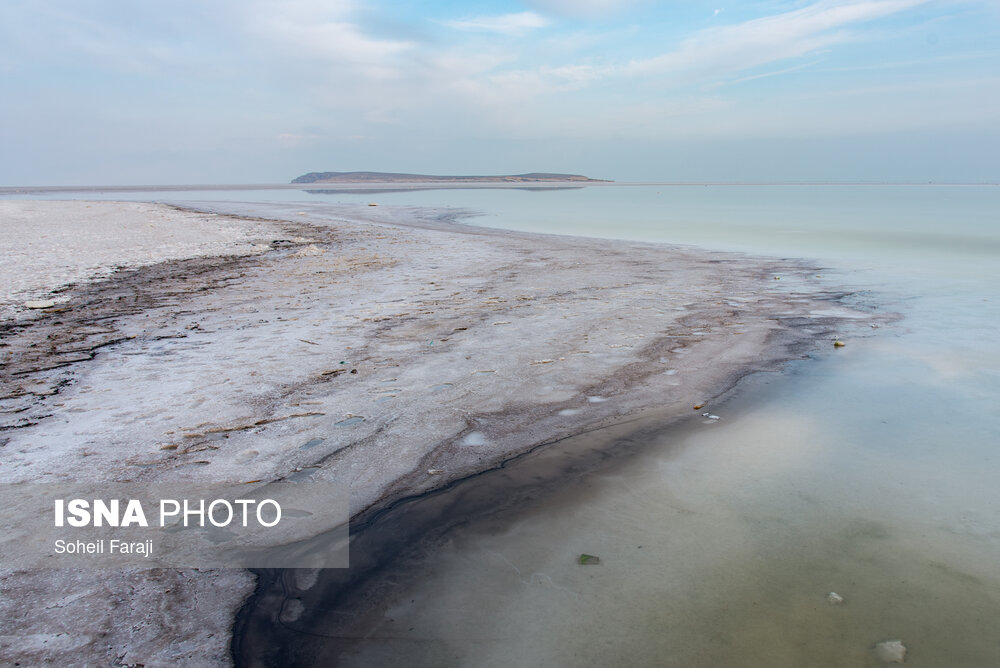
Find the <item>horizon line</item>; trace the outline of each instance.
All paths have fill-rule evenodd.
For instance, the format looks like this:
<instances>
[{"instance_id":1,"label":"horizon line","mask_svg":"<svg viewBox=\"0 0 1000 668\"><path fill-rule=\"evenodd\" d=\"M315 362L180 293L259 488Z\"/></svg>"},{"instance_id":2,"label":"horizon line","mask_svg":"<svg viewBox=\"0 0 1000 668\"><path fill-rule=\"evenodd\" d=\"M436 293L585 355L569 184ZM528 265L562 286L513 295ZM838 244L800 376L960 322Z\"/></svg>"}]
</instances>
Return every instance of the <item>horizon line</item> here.
<instances>
[{"instance_id":1,"label":"horizon line","mask_svg":"<svg viewBox=\"0 0 1000 668\"><path fill-rule=\"evenodd\" d=\"M346 188L381 187L388 185L418 189L474 188L478 187L535 188L550 187L554 184L571 184L577 187L646 186L684 187L703 186L1000 186L1000 181L933 181L818 180L806 181L776 180L772 181L710 180L682 181L623 181L604 180L587 182L573 181L521 182L516 183L500 181L494 182L389 182L367 181L359 183L329 183L293 184L287 183L203 184L154 184L52 185L0 186L0 194L75 192L98 192L102 191L121 192L156 191L267 190L341 190Z\"/></svg>"}]
</instances>

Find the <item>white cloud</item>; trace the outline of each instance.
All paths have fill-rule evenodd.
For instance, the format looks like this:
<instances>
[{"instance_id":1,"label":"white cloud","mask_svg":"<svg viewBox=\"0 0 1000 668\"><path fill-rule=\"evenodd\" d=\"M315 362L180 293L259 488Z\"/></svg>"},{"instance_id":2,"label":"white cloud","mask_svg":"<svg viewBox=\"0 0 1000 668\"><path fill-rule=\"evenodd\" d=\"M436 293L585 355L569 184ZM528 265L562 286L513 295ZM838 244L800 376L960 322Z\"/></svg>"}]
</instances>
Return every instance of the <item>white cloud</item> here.
<instances>
[{"instance_id":1,"label":"white cloud","mask_svg":"<svg viewBox=\"0 0 1000 668\"><path fill-rule=\"evenodd\" d=\"M751 75L716 84L717 86L742 83L786 74L803 70L811 67L821 62L817 60L791 66L778 70Z\"/></svg>"},{"instance_id":2,"label":"white cloud","mask_svg":"<svg viewBox=\"0 0 1000 668\"><path fill-rule=\"evenodd\" d=\"M623 68L623 72L633 75L686 75L694 77L729 74L782 60L804 56L825 48L854 39L855 35L847 30L848 26L880 18L923 4L929 0L866 0L850 2L823 0L803 8L728 26L707 29L685 40L673 51L656 57L633 61Z\"/></svg>"},{"instance_id":3,"label":"white cloud","mask_svg":"<svg viewBox=\"0 0 1000 668\"><path fill-rule=\"evenodd\" d=\"M544 17L531 11L491 16L482 16L459 20L442 21L443 24L455 29L469 31L490 32L511 35L522 34L530 30L547 26L550 22Z\"/></svg>"},{"instance_id":4,"label":"white cloud","mask_svg":"<svg viewBox=\"0 0 1000 668\"><path fill-rule=\"evenodd\" d=\"M532 0L531 4L544 11L560 15L574 17L591 18L610 14L626 10L647 1L645 0Z\"/></svg>"},{"instance_id":5,"label":"white cloud","mask_svg":"<svg viewBox=\"0 0 1000 668\"><path fill-rule=\"evenodd\" d=\"M30 63L48 62L99 69L110 72L152 75L173 66L190 62L191 45L185 48L170 40L170 34L196 35L206 20L199 7L182 8L169 12L158 13L160 9L105 12L98 7L89 10L64 3L12 3L5 3L0 10L0 51L9 51L18 68Z\"/></svg>"},{"instance_id":6,"label":"white cloud","mask_svg":"<svg viewBox=\"0 0 1000 668\"><path fill-rule=\"evenodd\" d=\"M520 116L526 104L540 104L543 99L641 77L683 86L689 83L720 85L790 73L812 66L815 62L795 63L794 59L819 52L836 44L856 39L859 24L916 6L929 0L822 0L805 7L733 25L706 29L696 33L665 54L622 64L567 64L559 66L543 65L527 68L511 68L495 61L476 68L448 68L454 75L449 87L466 95L468 104L487 103L494 109ZM791 64L781 69L734 78L739 73L758 67L790 60ZM690 107L681 104L679 114Z\"/></svg>"},{"instance_id":7,"label":"white cloud","mask_svg":"<svg viewBox=\"0 0 1000 668\"><path fill-rule=\"evenodd\" d=\"M414 44L401 40L379 39L366 35L351 19L354 3L342 1L320 2L316 0L299 0L277 3L266 0L259 0L250 6L246 16L251 31L282 48L281 57L317 59L332 64L369 66L375 68L387 66L389 59L411 48ZM374 74L370 68L366 75Z\"/></svg>"},{"instance_id":8,"label":"white cloud","mask_svg":"<svg viewBox=\"0 0 1000 668\"><path fill-rule=\"evenodd\" d=\"M541 133L556 136L602 136L612 130L619 134L625 126L641 127L652 136L696 132L709 136L721 132L749 132L747 124L725 121L747 102L699 95L696 89L684 89L690 83L705 91L723 85L788 74L816 66L817 62L796 60L861 38L864 23L915 7L930 0L822 0L762 18L698 31L662 55L621 64L596 62L518 66L517 61L481 63L481 67L458 66L446 68L454 75L445 82L439 69L434 67L434 78L447 98L482 122L513 136ZM639 83L637 96L636 78L648 79L655 84L665 82L678 90L665 96L662 87ZM769 127L766 113L752 119L755 125ZM773 71L751 71L769 65ZM830 116L819 114L828 124Z\"/></svg>"}]
</instances>

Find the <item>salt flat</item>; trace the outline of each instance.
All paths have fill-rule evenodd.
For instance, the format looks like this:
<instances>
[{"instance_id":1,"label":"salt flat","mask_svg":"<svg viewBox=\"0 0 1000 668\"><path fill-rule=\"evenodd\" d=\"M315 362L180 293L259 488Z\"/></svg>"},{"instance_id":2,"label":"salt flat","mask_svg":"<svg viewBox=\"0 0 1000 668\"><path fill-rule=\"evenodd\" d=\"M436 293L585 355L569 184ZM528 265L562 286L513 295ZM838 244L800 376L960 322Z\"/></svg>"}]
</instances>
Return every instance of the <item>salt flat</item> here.
<instances>
[{"instance_id":1,"label":"salt flat","mask_svg":"<svg viewBox=\"0 0 1000 668\"><path fill-rule=\"evenodd\" d=\"M268 247L254 242L266 229L266 224L229 220L222 216L182 214L171 208L143 202L80 202L0 200L0 246L3 250L4 262L0 264L0 317L10 317L18 313L23 302L43 296L67 284L107 276L119 266L135 267L168 260L210 255L240 255L260 252Z\"/></svg>"}]
</instances>

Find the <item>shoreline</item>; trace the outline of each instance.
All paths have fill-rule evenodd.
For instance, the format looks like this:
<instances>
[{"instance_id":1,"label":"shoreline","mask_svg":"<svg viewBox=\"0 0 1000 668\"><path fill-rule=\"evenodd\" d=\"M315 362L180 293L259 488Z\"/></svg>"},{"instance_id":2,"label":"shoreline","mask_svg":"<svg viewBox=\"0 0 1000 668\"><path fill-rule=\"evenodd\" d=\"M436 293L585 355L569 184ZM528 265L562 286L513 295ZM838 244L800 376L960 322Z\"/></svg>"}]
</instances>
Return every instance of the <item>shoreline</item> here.
<instances>
[{"instance_id":1,"label":"shoreline","mask_svg":"<svg viewBox=\"0 0 1000 668\"><path fill-rule=\"evenodd\" d=\"M549 442L634 419L656 403L657 419L690 415L692 404L713 397L749 372L775 369L840 326L872 318L830 302L841 294L811 286L809 264L647 244L519 233L453 225L444 214L404 207L379 207L378 212L316 204L250 205L211 203L235 216L267 217L297 240L248 257L175 260L135 270L68 291L67 305L13 329L14 347L69 330L65 346L75 349L64 366L43 368L48 350L18 370L18 382L39 386L12 399L31 404L17 413L40 418L5 430L2 436L20 450L13 480L57 480L80 474L137 480L311 477L351 482L359 491L352 505L352 516L445 487ZM177 637L168 633L129 649L128 661L176 658ZM80 337L103 336L79 358ZM111 332L86 333L97 321L111 325ZM323 433L323 443L305 449L303 443ZM88 387L102 398L96 402L80 391ZM74 414L90 415L90 424L77 424ZM345 414L365 419L344 427ZM25 449L28 434L43 445ZM57 657L28 653L26 661ZM60 415L73 424L54 429ZM341 362L358 373L341 373ZM169 416L161 407L172 398Z\"/></svg>"},{"instance_id":2,"label":"shoreline","mask_svg":"<svg viewBox=\"0 0 1000 668\"><path fill-rule=\"evenodd\" d=\"M633 457L642 455L660 439L690 436L710 422L690 415L666 418L653 414L575 434L557 441L540 444L493 467L435 489L370 509L351 525L351 569L253 569L258 584L236 614L231 649L236 668L264 668L275 665L290 666L334 665L344 656L350 657L393 621L391 611L409 598L408 592L418 585L436 551L449 547L453 530L505 535L515 530L527 506L545 507L548 500L566 495L574 485L586 487L589 476L607 475ZM712 401L713 408L722 412L745 391L761 371L750 371ZM810 363L804 358L787 363Z\"/></svg>"}]
</instances>

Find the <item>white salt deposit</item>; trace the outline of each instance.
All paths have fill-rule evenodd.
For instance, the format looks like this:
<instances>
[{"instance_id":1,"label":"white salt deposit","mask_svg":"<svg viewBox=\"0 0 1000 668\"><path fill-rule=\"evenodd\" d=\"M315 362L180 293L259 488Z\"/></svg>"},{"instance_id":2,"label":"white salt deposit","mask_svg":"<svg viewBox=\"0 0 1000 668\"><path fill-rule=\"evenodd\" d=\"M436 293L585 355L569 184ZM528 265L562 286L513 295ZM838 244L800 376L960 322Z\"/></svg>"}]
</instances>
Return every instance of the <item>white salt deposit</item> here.
<instances>
[{"instance_id":1,"label":"white salt deposit","mask_svg":"<svg viewBox=\"0 0 1000 668\"><path fill-rule=\"evenodd\" d=\"M478 431L474 431L469 433L460 441L461 445L468 446L480 446L486 444L487 440L484 434Z\"/></svg>"},{"instance_id":2,"label":"white salt deposit","mask_svg":"<svg viewBox=\"0 0 1000 668\"><path fill-rule=\"evenodd\" d=\"M4 262L0 263L0 317L16 314L24 301L44 303L49 292L63 285L106 276L119 267L136 267L168 260L213 255L240 255L262 252L277 228L273 224L221 215L184 212L165 205L134 202L0 201L0 246L3 250ZM26 308L47 308L25 304Z\"/></svg>"}]
</instances>

